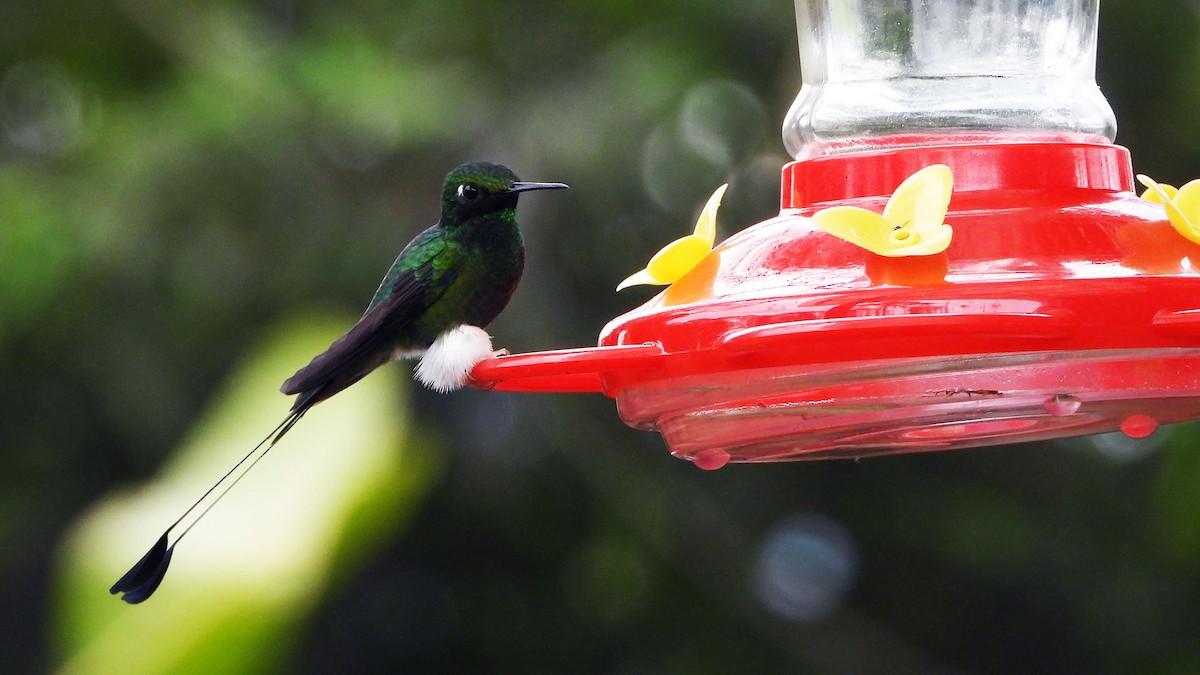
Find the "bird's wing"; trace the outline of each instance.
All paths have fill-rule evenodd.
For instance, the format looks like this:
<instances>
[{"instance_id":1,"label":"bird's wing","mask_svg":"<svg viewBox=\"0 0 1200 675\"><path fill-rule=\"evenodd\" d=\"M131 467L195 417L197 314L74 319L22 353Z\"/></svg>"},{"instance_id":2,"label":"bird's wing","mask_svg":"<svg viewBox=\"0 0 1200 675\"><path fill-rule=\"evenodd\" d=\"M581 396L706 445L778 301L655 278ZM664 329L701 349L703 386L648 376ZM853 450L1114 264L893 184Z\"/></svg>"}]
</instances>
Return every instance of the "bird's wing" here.
<instances>
[{"instance_id":1,"label":"bird's wing","mask_svg":"<svg viewBox=\"0 0 1200 675\"><path fill-rule=\"evenodd\" d=\"M398 335L424 312L456 278L460 270L458 265L444 263L448 259L453 260L455 256L439 256L435 250L423 259L393 272L390 292L371 307L348 332L339 338L327 349L282 384L281 392L285 394L311 394L296 400L297 405L325 399L350 385L391 358L391 350Z\"/></svg>"},{"instance_id":2,"label":"bird's wing","mask_svg":"<svg viewBox=\"0 0 1200 675\"><path fill-rule=\"evenodd\" d=\"M451 256L442 255L448 246L444 230L438 225L434 225L417 235L400 253L390 269L381 281L380 285L364 313L364 317L395 293L397 284L402 281L401 277L417 268L433 265L433 268L418 271L418 279L425 279L430 269L441 268L437 263L437 258L445 261L455 259Z\"/></svg>"}]
</instances>

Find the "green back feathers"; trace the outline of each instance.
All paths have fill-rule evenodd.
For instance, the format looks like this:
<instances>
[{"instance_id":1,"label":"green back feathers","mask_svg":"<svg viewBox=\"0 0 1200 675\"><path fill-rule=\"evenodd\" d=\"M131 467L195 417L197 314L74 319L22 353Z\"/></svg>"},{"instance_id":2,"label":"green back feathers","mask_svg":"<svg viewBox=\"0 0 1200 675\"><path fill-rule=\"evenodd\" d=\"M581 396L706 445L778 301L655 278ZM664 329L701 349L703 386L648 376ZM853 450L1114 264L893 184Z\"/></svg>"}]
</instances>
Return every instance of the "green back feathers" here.
<instances>
[{"instance_id":1,"label":"green back feathers","mask_svg":"<svg viewBox=\"0 0 1200 675\"><path fill-rule=\"evenodd\" d=\"M392 295L397 280L415 270L420 279L432 285L435 293L441 276L446 270L463 264L463 257L470 254L462 247L469 241L477 244L491 244L489 240L497 237L519 248L523 245L515 220L516 195L506 192L518 179L515 173L504 166L486 162L470 162L448 172L443 184L441 218L438 224L419 234L400 254L380 285L367 309L367 314ZM508 246L499 246L497 252L503 252ZM521 265L520 259L511 264Z\"/></svg>"}]
</instances>

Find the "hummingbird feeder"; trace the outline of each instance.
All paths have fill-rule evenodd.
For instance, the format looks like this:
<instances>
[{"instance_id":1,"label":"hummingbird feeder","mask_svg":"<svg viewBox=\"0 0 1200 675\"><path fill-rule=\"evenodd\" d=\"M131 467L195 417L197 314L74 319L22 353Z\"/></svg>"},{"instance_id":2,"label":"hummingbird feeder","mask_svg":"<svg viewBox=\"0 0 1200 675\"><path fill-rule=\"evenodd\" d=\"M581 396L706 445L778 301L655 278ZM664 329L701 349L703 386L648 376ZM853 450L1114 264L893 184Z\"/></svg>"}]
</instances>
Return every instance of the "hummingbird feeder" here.
<instances>
[{"instance_id":1,"label":"hummingbird feeder","mask_svg":"<svg viewBox=\"0 0 1200 675\"><path fill-rule=\"evenodd\" d=\"M1122 430L1133 437L1149 435L1159 424L1200 418L1200 258L1200 234L1189 232L1182 196L1147 179L1153 201L1137 197L1129 152L1114 144L1115 116L1094 82L1098 0L900 2L896 0L796 0L803 85L784 125L785 145L796 160L782 168L781 213L721 242L648 303L609 322L595 347L522 354L484 360L471 375L482 386L515 391L601 392L615 399L619 414L632 427L661 432L671 452L706 469L739 462L834 458L964 448Z\"/></svg>"}]
</instances>

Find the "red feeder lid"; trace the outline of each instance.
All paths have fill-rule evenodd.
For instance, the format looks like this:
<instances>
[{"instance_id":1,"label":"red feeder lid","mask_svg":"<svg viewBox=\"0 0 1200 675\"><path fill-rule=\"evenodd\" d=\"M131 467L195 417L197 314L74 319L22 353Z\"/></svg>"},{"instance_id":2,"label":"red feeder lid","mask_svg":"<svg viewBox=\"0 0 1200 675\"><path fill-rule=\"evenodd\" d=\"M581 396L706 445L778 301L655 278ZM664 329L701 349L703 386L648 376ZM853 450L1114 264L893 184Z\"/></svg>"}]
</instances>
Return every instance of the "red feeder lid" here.
<instances>
[{"instance_id":1,"label":"red feeder lid","mask_svg":"<svg viewBox=\"0 0 1200 675\"><path fill-rule=\"evenodd\" d=\"M601 391L616 399L620 415L630 426L661 431L672 453L712 469L728 462L861 456L969 447L1129 429L1152 430L1156 424L1200 418L1200 275L1200 247L1174 232L1161 206L1136 198L1128 152L1117 145L1039 143L929 146L822 157L788 164L783 171L782 213L730 237L690 272L646 304L608 323L597 347L517 355L487 360L472 371L481 386L523 391ZM955 236L943 254L902 258L877 256L814 227L810 215L830 205L854 205L878 211L901 180L930 164L946 164L954 173L954 192L946 218Z\"/></svg>"}]
</instances>

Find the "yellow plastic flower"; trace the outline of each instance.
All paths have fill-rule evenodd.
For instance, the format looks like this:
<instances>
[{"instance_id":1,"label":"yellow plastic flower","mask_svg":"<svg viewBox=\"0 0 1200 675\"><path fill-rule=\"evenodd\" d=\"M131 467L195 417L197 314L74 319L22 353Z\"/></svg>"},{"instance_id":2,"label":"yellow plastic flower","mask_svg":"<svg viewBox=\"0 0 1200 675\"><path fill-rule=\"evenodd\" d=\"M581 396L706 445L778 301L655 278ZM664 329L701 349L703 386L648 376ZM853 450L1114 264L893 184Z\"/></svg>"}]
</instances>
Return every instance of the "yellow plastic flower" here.
<instances>
[{"instance_id":1,"label":"yellow plastic flower","mask_svg":"<svg viewBox=\"0 0 1200 675\"><path fill-rule=\"evenodd\" d=\"M651 259L645 268L628 277L617 286L616 291L635 285L669 285L680 279L699 264L711 251L715 238L715 230L717 211L728 184L719 187L709 199L699 217L693 234L675 240L658 251Z\"/></svg>"},{"instance_id":2,"label":"yellow plastic flower","mask_svg":"<svg viewBox=\"0 0 1200 675\"><path fill-rule=\"evenodd\" d=\"M813 223L822 230L879 255L893 257L933 255L943 252L949 245L954 231L944 222L953 186L953 176L948 166L938 164L922 168L900 184L888 201L881 215L872 211L857 207L841 206L824 209L813 214Z\"/></svg>"},{"instance_id":3,"label":"yellow plastic flower","mask_svg":"<svg viewBox=\"0 0 1200 675\"><path fill-rule=\"evenodd\" d=\"M1200 180L1194 180L1177 189L1172 186L1158 183L1146 176L1139 174L1136 179L1148 188L1142 195L1143 199L1162 204L1173 227L1183 236L1192 242L1200 244Z\"/></svg>"}]
</instances>

